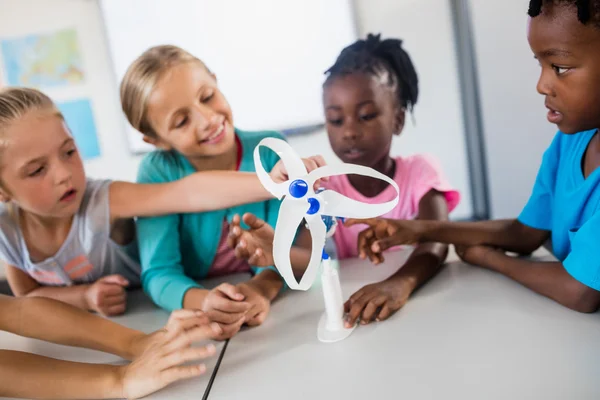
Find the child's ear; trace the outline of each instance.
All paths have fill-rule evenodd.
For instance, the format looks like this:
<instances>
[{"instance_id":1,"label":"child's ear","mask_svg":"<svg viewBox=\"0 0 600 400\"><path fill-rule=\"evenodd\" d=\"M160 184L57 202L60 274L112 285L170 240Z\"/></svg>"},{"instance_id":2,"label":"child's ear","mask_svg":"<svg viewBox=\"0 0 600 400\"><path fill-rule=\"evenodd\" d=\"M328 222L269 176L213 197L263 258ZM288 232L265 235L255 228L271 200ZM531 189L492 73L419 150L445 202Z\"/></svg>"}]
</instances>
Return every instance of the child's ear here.
<instances>
[{"instance_id":1,"label":"child's ear","mask_svg":"<svg viewBox=\"0 0 600 400\"><path fill-rule=\"evenodd\" d=\"M11 199L11 198L8 192L6 192L1 186L0 189L0 202L4 203L8 203Z\"/></svg>"},{"instance_id":2,"label":"child's ear","mask_svg":"<svg viewBox=\"0 0 600 400\"><path fill-rule=\"evenodd\" d=\"M158 138L150 137L146 135L143 136L143 141L156 147L156 148L168 151L171 150L171 146L165 143L161 140Z\"/></svg>"},{"instance_id":3,"label":"child's ear","mask_svg":"<svg viewBox=\"0 0 600 400\"><path fill-rule=\"evenodd\" d=\"M401 107L397 107L396 111L395 120L394 130L394 134L399 135L402 131L404 127L405 123L406 113L405 108Z\"/></svg>"}]
</instances>

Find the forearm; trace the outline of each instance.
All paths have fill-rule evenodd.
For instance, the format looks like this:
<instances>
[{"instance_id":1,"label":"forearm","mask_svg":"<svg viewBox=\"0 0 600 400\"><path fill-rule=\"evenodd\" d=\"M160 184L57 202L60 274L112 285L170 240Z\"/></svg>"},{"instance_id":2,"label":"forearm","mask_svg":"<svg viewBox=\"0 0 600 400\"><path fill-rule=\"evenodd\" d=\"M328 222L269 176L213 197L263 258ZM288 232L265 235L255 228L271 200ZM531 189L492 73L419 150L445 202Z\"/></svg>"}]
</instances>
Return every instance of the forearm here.
<instances>
[{"instance_id":1,"label":"forearm","mask_svg":"<svg viewBox=\"0 0 600 400\"><path fill-rule=\"evenodd\" d=\"M244 204L264 201L274 197L263 187L255 173L231 171L213 171L195 173L173 184L178 186L170 193L181 193L182 201L181 206L189 212L201 212L229 208Z\"/></svg>"},{"instance_id":2,"label":"forearm","mask_svg":"<svg viewBox=\"0 0 600 400\"><path fill-rule=\"evenodd\" d=\"M404 265L394 274L387 279L401 282L406 285L407 289L412 293L434 276L438 272L445 261L448 253L448 245L437 243L425 243L419 245L413 252Z\"/></svg>"},{"instance_id":3,"label":"forearm","mask_svg":"<svg viewBox=\"0 0 600 400\"><path fill-rule=\"evenodd\" d=\"M515 219L499 220L471 222L429 221L423 221L424 231L421 236L421 242L437 242L451 244L472 246L479 245L486 245L495 247L499 247L507 251L516 252L522 254L529 254L541 245L544 241L540 239L540 231L525 226Z\"/></svg>"},{"instance_id":4,"label":"forearm","mask_svg":"<svg viewBox=\"0 0 600 400\"><path fill-rule=\"evenodd\" d=\"M267 200L273 197L270 193L266 191L254 173L231 171L211 171L209 172L198 172L176 181L166 183L148 184L136 184L125 182L112 182L110 191L111 217L116 218L123 218L157 216L172 214L204 212L234 207L239 205Z\"/></svg>"},{"instance_id":5,"label":"forearm","mask_svg":"<svg viewBox=\"0 0 600 400\"><path fill-rule=\"evenodd\" d=\"M589 296L590 291L584 290L583 285L568 274L561 262L538 262L509 256L499 251L489 250L483 258L480 266L500 273L516 281L537 293L552 299L568 308L582 312L592 312L598 308L596 301Z\"/></svg>"},{"instance_id":6,"label":"forearm","mask_svg":"<svg viewBox=\"0 0 600 400\"><path fill-rule=\"evenodd\" d=\"M107 365L87 364L63 361L26 353L4 350L0 350L0 397L43 399L99 399L122 398L120 367Z\"/></svg>"},{"instance_id":7,"label":"forearm","mask_svg":"<svg viewBox=\"0 0 600 400\"><path fill-rule=\"evenodd\" d=\"M86 291L88 290L90 285L87 284L77 285L65 287L39 286L21 295L28 297L40 297L52 299L66 303L83 310L88 310L90 309L85 296Z\"/></svg>"},{"instance_id":8,"label":"forearm","mask_svg":"<svg viewBox=\"0 0 600 400\"><path fill-rule=\"evenodd\" d=\"M209 294L209 290L200 288L191 288L185 293L183 301L183 308L188 309L194 309L201 310L205 299L208 294Z\"/></svg>"},{"instance_id":9,"label":"forearm","mask_svg":"<svg viewBox=\"0 0 600 400\"><path fill-rule=\"evenodd\" d=\"M251 279L250 283L258 288L263 295L271 302L278 294L283 287L283 280L281 276L276 272L270 269L266 269Z\"/></svg>"},{"instance_id":10,"label":"forearm","mask_svg":"<svg viewBox=\"0 0 600 400\"><path fill-rule=\"evenodd\" d=\"M0 319L0 329L8 331L19 335L43 340L59 344L93 349L117 355L123 358L131 360L142 350L138 348L139 339L146 336L142 333L125 327L106 319L55 300L42 298L4 298L0 299L0 306L9 308L10 312L3 313Z\"/></svg>"}]
</instances>

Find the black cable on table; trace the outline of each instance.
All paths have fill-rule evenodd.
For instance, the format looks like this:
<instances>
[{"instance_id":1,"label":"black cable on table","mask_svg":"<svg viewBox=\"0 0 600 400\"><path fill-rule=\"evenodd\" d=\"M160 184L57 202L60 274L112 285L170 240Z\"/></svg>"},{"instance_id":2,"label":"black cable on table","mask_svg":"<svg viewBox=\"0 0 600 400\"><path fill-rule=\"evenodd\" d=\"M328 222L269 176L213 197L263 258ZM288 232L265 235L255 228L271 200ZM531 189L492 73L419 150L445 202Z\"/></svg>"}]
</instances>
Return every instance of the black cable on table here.
<instances>
[{"instance_id":1,"label":"black cable on table","mask_svg":"<svg viewBox=\"0 0 600 400\"><path fill-rule=\"evenodd\" d=\"M206 400L208 397L210 393L212 386L217 374L222 360L226 351L230 339L227 339L225 342L215 367L212 373L203 397L202 400Z\"/></svg>"}]
</instances>

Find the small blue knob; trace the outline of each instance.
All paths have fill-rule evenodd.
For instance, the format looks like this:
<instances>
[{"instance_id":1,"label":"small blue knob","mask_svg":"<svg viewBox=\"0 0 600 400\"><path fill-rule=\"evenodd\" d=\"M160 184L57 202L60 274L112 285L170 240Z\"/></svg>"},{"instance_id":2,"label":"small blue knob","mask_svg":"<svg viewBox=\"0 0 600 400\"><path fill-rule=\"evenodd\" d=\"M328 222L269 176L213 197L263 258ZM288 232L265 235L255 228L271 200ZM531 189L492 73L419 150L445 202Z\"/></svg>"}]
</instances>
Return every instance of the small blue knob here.
<instances>
[{"instance_id":1,"label":"small blue knob","mask_svg":"<svg viewBox=\"0 0 600 400\"><path fill-rule=\"evenodd\" d=\"M308 215L312 215L318 212L320 208L320 204L318 200L315 198L311 198L313 197L309 198L308 197L308 201L310 205L310 206L307 212Z\"/></svg>"},{"instance_id":2,"label":"small blue knob","mask_svg":"<svg viewBox=\"0 0 600 400\"><path fill-rule=\"evenodd\" d=\"M322 253L322 258L323 260L327 260L329 259L329 255L327 254L325 250L323 250Z\"/></svg>"},{"instance_id":3,"label":"small blue knob","mask_svg":"<svg viewBox=\"0 0 600 400\"><path fill-rule=\"evenodd\" d=\"M297 198L301 198L305 196L307 194L308 190L308 184L304 180L298 179L291 182L289 187L289 191L292 197Z\"/></svg>"}]
</instances>

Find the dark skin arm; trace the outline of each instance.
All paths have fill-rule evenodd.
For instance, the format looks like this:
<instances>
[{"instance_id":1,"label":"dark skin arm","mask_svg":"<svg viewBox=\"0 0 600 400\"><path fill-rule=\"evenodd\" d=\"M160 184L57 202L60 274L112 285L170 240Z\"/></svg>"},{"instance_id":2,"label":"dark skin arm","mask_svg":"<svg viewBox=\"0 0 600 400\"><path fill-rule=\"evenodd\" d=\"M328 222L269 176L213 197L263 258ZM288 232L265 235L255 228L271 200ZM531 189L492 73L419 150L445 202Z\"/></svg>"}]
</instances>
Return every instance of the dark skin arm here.
<instances>
[{"instance_id":1,"label":"dark skin arm","mask_svg":"<svg viewBox=\"0 0 600 400\"><path fill-rule=\"evenodd\" d=\"M561 262L541 262L517 258L506 255L503 251L486 246L457 246L457 253L464 261L502 274L516 281L537 293L552 299L564 306L576 311L584 313L591 313L597 311L600 306L600 292L588 287L575 279L567 272Z\"/></svg>"},{"instance_id":2,"label":"dark skin arm","mask_svg":"<svg viewBox=\"0 0 600 400\"><path fill-rule=\"evenodd\" d=\"M361 324L366 324L374 320L379 321L387 319L403 306L413 292L425 283L439 271L447 256L448 246L444 244L432 242L423 242L418 245L404 265L394 274L384 281L365 286L354 294L350 298L345 304L346 318L346 326L350 327L360 319ZM443 194L433 190L420 199L418 220L448 220L448 208ZM371 227L359 234L359 249L369 247L375 237L371 232ZM384 261L381 253L361 252L361 258L369 257L376 264Z\"/></svg>"},{"instance_id":3,"label":"dark skin arm","mask_svg":"<svg viewBox=\"0 0 600 400\"><path fill-rule=\"evenodd\" d=\"M369 248L358 249L362 252L370 252L378 254L391 247L404 244L411 244L425 242L435 242L469 246L484 245L501 248L508 251L526 255L530 254L541 246L550 236L550 232L533 228L523 224L516 219L470 222L458 222L425 220L401 220L379 219L357 220L351 219L345 222L347 226L364 223L372 227L376 239L371 242Z\"/></svg>"}]
</instances>

